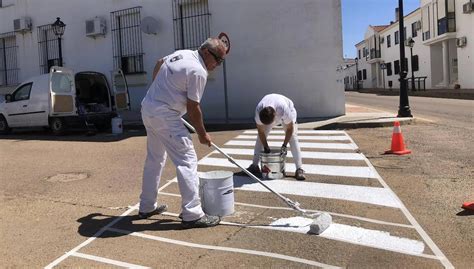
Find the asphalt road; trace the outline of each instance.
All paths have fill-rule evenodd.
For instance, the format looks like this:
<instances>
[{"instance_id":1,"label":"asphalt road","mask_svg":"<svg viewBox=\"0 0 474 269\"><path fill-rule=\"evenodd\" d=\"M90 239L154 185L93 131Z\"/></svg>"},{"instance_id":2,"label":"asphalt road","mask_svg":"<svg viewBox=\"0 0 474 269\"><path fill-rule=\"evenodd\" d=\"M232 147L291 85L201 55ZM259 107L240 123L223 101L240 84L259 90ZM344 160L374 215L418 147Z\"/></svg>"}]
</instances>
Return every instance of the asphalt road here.
<instances>
[{"instance_id":1,"label":"asphalt road","mask_svg":"<svg viewBox=\"0 0 474 269\"><path fill-rule=\"evenodd\" d=\"M470 131L474 130L474 100L447 99L441 98L417 97L410 96L409 99L409 103L412 114L415 118L422 118L435 121L439 124L467 131ZM353 92L346 92L346 102L356 104L368 106L397 113L399 105L399 96L386 96Z\"/></svg>"}]
</instances>

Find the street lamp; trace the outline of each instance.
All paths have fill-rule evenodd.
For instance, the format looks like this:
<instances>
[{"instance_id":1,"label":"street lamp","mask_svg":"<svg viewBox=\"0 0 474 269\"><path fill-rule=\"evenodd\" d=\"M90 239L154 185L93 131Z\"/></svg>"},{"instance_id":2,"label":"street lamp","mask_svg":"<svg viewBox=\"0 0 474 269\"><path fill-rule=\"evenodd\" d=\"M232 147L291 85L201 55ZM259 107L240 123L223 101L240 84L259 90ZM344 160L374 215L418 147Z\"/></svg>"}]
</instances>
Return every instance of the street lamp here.
<instances>
[{"instance_id":1,"label":"street lamp","mask_svg":"<svg viewBox=\"0 0 474 269\"><path fill-rule=\"evenodd\" d=\"M415 83L414 79L415 79L414 75L413 62L413 47L415 42L413 38L410 37L408 41L407 42L407 46L410 47L411 63L412 83L411 81L412 90L415 91Z\"/></svg>"},{"instance_id":2,"label":"street lamp","mask_svg":"<svg viewBox=\"0 0 474 269\"><path fill-rule=\"evenodd\" d=\"M405 42L399 42L400 46L400 61L401 69L399 81L400 81L400 94L399 109L397 117L413 117L411 113L408 99L407 84L406 78L407 74L407 68L405 64ZM403 4L403 0L398 0L399 6L399 35L400 39L405 38L404 21Z\"/></svg>"},{"instance_id":3,"label":"street lamp","mask_svg":"<svg viewBox=\"0 0 474 269\"><path fill-rule=\"evenodd\" d=\"M51 25L54 33L58 38L59 56L59 66L62 66L63 64L62 55L61 36L64 34L65 28L66 25L61 21L59 17L57 17L56 21Z\"/></svg>"},{"instance_id":4,"label":"street lamp","mask_svg":"<svg viewBox=\"0 0 474 269\"><path fill-rule=\"evenodd\" d=\"M358 70L358 57L355 58L356 70L356 89L359 90L359 85Z\"/></svg>"}]
</instances>

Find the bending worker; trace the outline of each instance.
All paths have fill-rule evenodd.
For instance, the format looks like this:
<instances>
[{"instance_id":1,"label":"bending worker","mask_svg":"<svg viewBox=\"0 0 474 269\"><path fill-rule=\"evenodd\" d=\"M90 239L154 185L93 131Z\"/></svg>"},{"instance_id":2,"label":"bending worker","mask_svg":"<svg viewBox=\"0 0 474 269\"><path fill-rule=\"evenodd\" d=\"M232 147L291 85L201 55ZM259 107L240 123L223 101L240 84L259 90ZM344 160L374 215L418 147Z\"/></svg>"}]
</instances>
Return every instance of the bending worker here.
<instances>
[{"instance_id":1,"label":"bending worker","mask_svg":"<svg viewBox=\"0 0 474 269\"><path fill-rule=\"evenodd\" d=\"M209 38L201 45L197 51L185 50L179 50L165 57L157 62L153 74L154 79L142 103L142 118L147 134L147 155L144 167L142 190L140 197L139 218L146 218L166 211L167 205L157 206L157 194L161 175L168 155L176 167L177 180L182 199L181 208L182 228L199 228L215 226L220 222L220 217L207 215L203 212L199 195L199 180L197 172L197 157L190 134L181 121L181 117L186 113L196 130L200 143L211 146L211 138L205 129L200 106L200 102L203 95L209 71L215 70L223 61L226 55L226 48L223 42L216 38Z\"/></svg>"},{"instance_id":2,"label":"bending worker","mask_svg":"<svg viewBox=\"0 0 474 269\"><path fill-rule=\"evenodd\" d=\"M302 158L297 136L297 123L296 125L297 114L292 101L288 98L279 94L268 94L257 104L255 115L255 121L257 125L258 135L254 151L253 162L247 170L255 175L260 175L261 171L258 165L260 157L260 152L270 153L270 148L267 141L267 137L273 127L282 123L285 133L284 141L280 149L282 154L286 154L288 141L290 143L290 147L296 167L295 176L296 180L305 180L304 171L302 168Z\"/></svg>"}]
</instances>

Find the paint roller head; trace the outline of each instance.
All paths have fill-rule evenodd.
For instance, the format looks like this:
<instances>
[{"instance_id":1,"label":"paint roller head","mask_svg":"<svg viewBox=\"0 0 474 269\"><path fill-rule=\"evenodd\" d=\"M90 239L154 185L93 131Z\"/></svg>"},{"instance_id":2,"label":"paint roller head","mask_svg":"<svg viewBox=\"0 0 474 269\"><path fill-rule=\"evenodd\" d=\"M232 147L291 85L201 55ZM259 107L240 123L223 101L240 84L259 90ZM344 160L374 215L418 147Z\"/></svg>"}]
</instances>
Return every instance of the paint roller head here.
<instances>
[{"instance_id":1,"label":"paint roller head","mask_svg":"<svg viewBox=\"0 0 474 269\"><path fill-rule=\"evenodd\" d=\"M316 213L318 214L313 214L311 217L314 219L310 226L309 234L314 234L319 235L325 231L331 224L332 222L332 218L330 214L326 213Z\"/></svg>"}]
</instances>

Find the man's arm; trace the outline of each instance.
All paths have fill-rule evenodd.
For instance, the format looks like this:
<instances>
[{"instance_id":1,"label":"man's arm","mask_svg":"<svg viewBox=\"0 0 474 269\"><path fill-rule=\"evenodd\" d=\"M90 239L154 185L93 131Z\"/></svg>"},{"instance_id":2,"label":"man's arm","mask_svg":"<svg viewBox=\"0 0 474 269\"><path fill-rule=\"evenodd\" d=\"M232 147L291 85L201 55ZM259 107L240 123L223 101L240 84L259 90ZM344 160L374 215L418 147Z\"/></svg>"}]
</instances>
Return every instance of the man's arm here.
<instances>
[{"instance_id":1,"label":"man's arm","mask_svg":"<svg viewBox=\"0 0 474 269\"><path fill-rule=\"evenodd\" d=\"M187 101L187 113L192 124L194 128L195 128L198 135L199 140L201 144L205 144L209 146L211 146L211 138L207 133L204 126L203 121L202 114L199 103L188 98Z\"/></svg>"},{"instance_id":2,"label":"man's arm","mask_svg":"<svg viewBox=\"0 0 474 269\"><path fill-rule=\"evenodd\" d=\"M270 146L269 148L268 143L265 134L265 127L266 126L257 124L258 136L264 148L265 153L270 151Z\"/></svg>"},{"instance_id":3,"label":"man's arm","mask_svg":"<svg viewBox=\"0 0 474 269\"><path fill-rule=\"evenodd\" d=\"M153 72L152 81L153 81L158 73L161 66L164 62L164 61L165 60L161 59L159 60L158 60L154 68Z\"/></svg>"}]
</instances>

